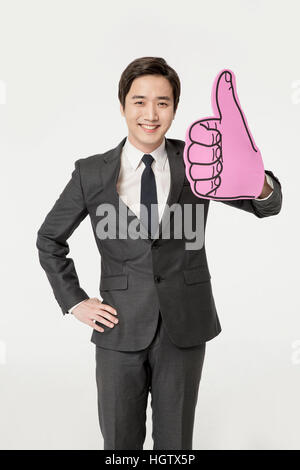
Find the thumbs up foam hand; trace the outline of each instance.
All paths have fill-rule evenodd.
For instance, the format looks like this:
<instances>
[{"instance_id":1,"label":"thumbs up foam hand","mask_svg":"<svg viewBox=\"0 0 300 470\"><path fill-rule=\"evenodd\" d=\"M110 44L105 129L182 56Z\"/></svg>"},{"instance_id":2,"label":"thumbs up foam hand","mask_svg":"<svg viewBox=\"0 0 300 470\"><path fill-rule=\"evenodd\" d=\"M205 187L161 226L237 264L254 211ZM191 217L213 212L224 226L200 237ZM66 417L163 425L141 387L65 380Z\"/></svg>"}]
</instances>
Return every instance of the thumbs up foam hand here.
<instances>
[{"instance_id":1,"label":"thumbs up foam hand","mask_svg":"<svg viewBox=\"0 0 300 470\"><path fill-rule=\"evenodd\" d=\"M186 175L194 194L200 198L216 200L226 200L249 199L257 198L261 193L265 178L263 161L260 152L255 144L240 105L236 91L236 83L234 73L229 70L222 70L215 80L212 91L212 104L214 117L197 120L190 125L186 133L185 146L183 155Z\"/></svg>"}]
</instances>

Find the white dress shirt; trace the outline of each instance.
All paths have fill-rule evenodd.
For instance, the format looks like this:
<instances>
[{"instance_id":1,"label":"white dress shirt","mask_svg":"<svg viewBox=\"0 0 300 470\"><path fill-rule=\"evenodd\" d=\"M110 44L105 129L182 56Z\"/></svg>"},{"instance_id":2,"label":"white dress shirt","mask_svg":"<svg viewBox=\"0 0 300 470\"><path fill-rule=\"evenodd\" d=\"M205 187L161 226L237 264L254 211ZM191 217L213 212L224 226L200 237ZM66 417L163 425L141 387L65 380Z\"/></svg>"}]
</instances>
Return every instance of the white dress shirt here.
<instances>
[{"instance_id":1,"label":"white dress shirt","mask_svg":"<svg viewBox=\"0 0 300 470\"><path fill-rule=\"evenodd\" d=\"M145 153L134 146L127 137L121 153L120 171L117 183L117 191L121 199L138 218L140 217L140 202L141 180L145 165L141 160ZM165 138L160 146L150 152L154 160L152 164L152 169L155 176L157 192L157 197L159 217L160 222L168 196L170 187L170 169L165 146ZM266 174L268 184L274 189L272 178ZM75 307L81 303L80 301L70 309L68 313L71 313ZM272 192L266 198L254 200L258 201L263 201L267 199L271 196Z\"/></svg>"},{"instance_id":2,"label":"white dress shirt","mask_svg":"<svg viewBox=\"0 0 300 470\"><path fill-rule=\"evenodd\" d=\"M140 215L140 205L141 183L142 174L145 168L145 164L141 160L145 153L134 146L127 138L122 150L120 171L117 183L117 191L123 201L139 219ZM167 200L170 187L170 169L165 146L165 138L160 146L150 153L154 159L152 165L152 169L155 176L159 219L160 222Z\"/></svg>"}]
</instances>

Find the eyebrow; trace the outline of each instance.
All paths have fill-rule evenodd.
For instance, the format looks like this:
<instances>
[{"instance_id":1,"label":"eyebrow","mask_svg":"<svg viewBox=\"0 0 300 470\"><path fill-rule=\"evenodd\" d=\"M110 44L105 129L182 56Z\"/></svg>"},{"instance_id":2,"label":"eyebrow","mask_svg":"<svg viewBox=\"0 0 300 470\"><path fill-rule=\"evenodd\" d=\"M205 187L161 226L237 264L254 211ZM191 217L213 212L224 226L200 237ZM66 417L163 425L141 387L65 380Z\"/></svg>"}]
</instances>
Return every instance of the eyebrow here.
<instances>
[{"instance_id":1,"label":"eyebrow","mask_svg":"<svg viewBox=\"0 0 300 470\"><path fill-rule=\"evenodd\" d=\"M168 96L159 96L157 97L156 98L156 99L161 100L171 101L171 98ZM146 99L146 96L140 95L134 95L130 98L133 99Z\"/></svg>"}]
</instances>

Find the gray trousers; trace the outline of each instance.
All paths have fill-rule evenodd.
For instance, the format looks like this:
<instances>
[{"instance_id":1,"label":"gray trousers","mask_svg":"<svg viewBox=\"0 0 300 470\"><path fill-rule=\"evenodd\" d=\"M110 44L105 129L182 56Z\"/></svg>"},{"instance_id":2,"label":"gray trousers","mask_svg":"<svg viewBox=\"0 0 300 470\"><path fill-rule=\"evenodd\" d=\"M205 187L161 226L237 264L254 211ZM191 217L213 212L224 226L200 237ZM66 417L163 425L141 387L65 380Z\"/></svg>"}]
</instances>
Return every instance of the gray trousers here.
<instances>
[{"instance_id":1,"label":"gray trousers","mask_svg":"<svg viewBox=\"0 0 300 470\"><path fill-rule=\"evenodd\" d=\"M98 399L98 415L101 432L104 439L104 450L142 450L146 434L146 416L148 393L151 392L152 424L152 436L155 450L192 450L192 445L195 411L205 352L206 343L187 348L179 348L170 340L164 327L160 313L157 329L152 343L145 349L138 351L121 351L106 349L96 345L96 376Z\"/></svg>"}]
</instances>

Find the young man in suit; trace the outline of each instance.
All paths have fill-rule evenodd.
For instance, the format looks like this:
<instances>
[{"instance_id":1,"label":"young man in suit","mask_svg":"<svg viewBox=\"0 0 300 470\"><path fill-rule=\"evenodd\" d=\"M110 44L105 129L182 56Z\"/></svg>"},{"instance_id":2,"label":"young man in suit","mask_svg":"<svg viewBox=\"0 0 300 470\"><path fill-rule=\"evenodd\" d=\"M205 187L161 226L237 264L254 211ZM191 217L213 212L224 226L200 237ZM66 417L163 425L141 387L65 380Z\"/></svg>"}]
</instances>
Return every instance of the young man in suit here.
<instances>
[{"instance_id":1,"label":"young man in suit","mask_svg":"<svg viewBox=\"0 0 300 470\"><path fill-rule=\"evenodd\" d=\"M202 205L204 230L210 201L195 196L186 177L183 159L184 141L165 138L175 116L180 96L180 83L177 73L162 58L145 57L133 60L123 72L119 84L120 113L125 117L129 133L114 149L76 161L72 177L38 231L37 244L40 262L46 273L63 314L71 313L80 321L91 326L93 330L91 340L96 345L96 374L99 422L104 441L104 449L125 450L143 449L146 430L146 410L149 391L151 395L154 449L192 449L194 417L205 351L206 342L220 334L221 328L214 301L204 242L199 249L187 250L185 233L181 238L175 237L175 214L167 209L174 204L181 208L188 204L192 209L190 221L194 227L197 222L197 206ZM103 299L91 298L80 286L73 260L67 257L69 250L67 240L86 215L90 216L96 242L101 258L101 272L100 293ZM278 214L281 208L282 198L280 181L266 169L265 183L258 198L222 202L251 213L260 218ZM117 236L103 236L103 224L107 205L114 209ZM170 228L169 236L164 238L163 222ZM136 227L140 228L141 237L130 236ZM119 235L121 228L126 231L126 237ZM155 231L147 231L152 223ZM146 212L152 206L156 211Z\"/></svg>"}]
</instances>

